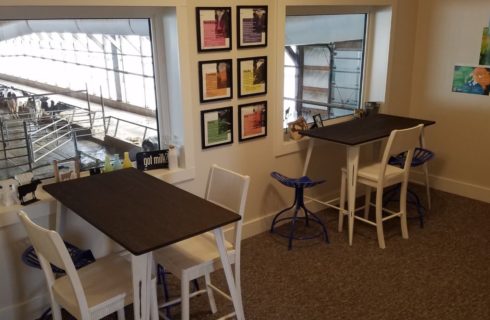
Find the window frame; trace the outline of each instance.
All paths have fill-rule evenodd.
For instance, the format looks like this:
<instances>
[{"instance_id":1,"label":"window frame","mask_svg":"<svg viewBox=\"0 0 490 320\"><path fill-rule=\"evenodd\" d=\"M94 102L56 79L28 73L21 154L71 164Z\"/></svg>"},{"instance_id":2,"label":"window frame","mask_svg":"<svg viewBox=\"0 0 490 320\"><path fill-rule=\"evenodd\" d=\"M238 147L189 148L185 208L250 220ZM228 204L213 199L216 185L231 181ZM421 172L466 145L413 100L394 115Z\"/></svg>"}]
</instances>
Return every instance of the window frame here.
<instances>
[{"instance_id":1,"label":"window frame","mask_svg":"<svg viewBox=\"0 0 490 320\"><path fill-rule=\"evenodd\" d=\"M187 7L176 1L171 1L160 6L142 6L129 7L107 6L82 6L78 7L56 6L37 7L33 6L25 6L21 12L15 7L1 6L0 20L50 19L63 19L68 17L72 19L121 18L142 18L150 20L150 27L152 46L156 107L156 118L160 145L164 144L164 137L169 137L177 144L182 147L181 152L185 147L185 156L181 156L179 169L170 171L166 169L153 170L151 174L172 183L193 179L195 175L192 129L188 121L182 120L192 118L192 112L183 106L189 105L189 98L182 94L182 84L188 82L185 64L180 65L179 61L189 61L189 54L185 49L187 45L178 34L184 34L189 31L185 22L187 18ZM180 93L169 96L168 92Z\"/></svg>"},{"instance_id":2,"label":"window frame","mask_svg":"<svg viewBox=\"0 0 490 320\"><path fill-rule=\"evenodd\" d=\"M276 50L281 50L277 55L276 66L277 82L275 115L273 124L274 148L274 153L276 157L282 156L306 149L309 138L307 137L297 141L290 139L283 127L284 60L285 34L286 17L291 7L297 15L320 14L343 14L366 13L366 40L363 60L363 88L360 100L360 105L369 100L383 101L387 100L386 92L388 83L388 71L390 60L389 52L393 43L392 36L393 13L397 4L390 0L360 0L350 5L343 4L339 1L333 1L326 4L322 1L311 0L306 3L293 0L285 0L278 3L277 34L277 45ZM381 58L382 63L374 62L374 49L378 42L387 47L386 57ZM348 115L324 121L325 126L351 120L354 116ZM373 79L373 69L376 69L383 65L381 72L385 73L380 80ZM384 29L376 29L378 14L387 13L383 19Z\"/></svg>"}]
</instances>

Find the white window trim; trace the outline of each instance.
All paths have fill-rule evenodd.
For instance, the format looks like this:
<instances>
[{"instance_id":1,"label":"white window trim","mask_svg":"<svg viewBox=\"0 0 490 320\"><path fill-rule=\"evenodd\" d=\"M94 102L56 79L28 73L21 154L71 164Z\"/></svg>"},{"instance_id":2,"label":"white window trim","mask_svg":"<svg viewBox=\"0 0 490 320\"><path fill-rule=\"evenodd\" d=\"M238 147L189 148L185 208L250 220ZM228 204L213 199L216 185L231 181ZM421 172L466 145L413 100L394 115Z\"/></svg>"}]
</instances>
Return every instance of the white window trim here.
<instances>
[{"instance_id":1,"label":"white window trim","mask_svg":"<svg viewBox=\"0 0 490 320\"><path fill-rule=\"evenodd\" d=\"M6 3L1 5L0 19L35 19L80 18L149 18L153 20L151 25L155 71L155 82L158 111L158 122L161 141L164 135L170 136L180 147L179 168L173 171L165 170L157 170L152 174L169 182L176 183L189 180L195 178L195 168L192 119L192 111L190 97L184 94L181 88L185 88L185 83L191 83L189 65L180 61L189 61L189 46L186 37L175 35L174 41L178 43L178 60L165 59L165 53L170 51L165 46L167 41L163 39L162 28L169 20L165 20L166 14L174 8L175 16L166 16L176 25L176 32L182 35L187 35L189 26L187 5L179 1L165 1L165 3L156 5L151 1L152 7L142 1L141 6L127 7L119 7L113 3L105 5L104 1L97 1L97 7L93 3L80 1L72 6L40 6L37 2L19 1L12 4ZM174 68L171 81L167 81L167 72L169 66ZM177 130L171 125L175 120L183 130ZM171 113L171 108L178 111L178 117ZM172 92L172 99L168 100L167 92ZM18 4L26 5L19 10ZM155 23L157 19L162 22ZM180 95L175 94L180 91Z\"/></svg>"},{"instance_id":2,"label":"white window trim","mask_svg":"<svg viewBox=\"0 0 490 320\"><path fill-rule=\"evenodd\" d=\"M380 7L394 7L396 0L354 0L347 4L345 1L337 0L311 0L306 3L302 1L294 0L279 0L276 8L277 12L276 27L277 31L276 46L277 53L276 56L276 100L272 127L273 131L274 151L275 156L278 157L293 153L299 152L307 148L309 138L305 137L298 141L284 139L284 133L282 117L283 113L284 67L284 55L286 14L286 6L302 6L304 7L315 6L315 10L322 8L325 14L340 13L367 13L366 37L368 40L366 44L364 57L363 86L361 97L361 105L370 99L368 94L371 90L370 84L372 77L372 67L370 62L373 54L372 43L374 36L373 24L370 21L370 15ZM347 121L352 119L352 116L346 116L324 121L325 126ZM391 18L391 25L393 25L393 15ZM390 35L390 48L392 43Z\"/></svg>"}]
</instances>

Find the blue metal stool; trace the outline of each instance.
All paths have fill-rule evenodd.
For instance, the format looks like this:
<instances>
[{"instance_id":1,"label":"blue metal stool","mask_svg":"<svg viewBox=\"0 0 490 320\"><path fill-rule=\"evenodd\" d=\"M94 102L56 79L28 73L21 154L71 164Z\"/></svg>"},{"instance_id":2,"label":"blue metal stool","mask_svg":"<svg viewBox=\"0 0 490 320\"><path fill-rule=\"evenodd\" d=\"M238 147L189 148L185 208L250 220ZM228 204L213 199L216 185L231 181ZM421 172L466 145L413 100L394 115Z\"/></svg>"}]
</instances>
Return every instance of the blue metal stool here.
<instances>
[{"instance_id":1,"label":"blue metal stool","mask_svg":"<svg viewBox=\"0 0 490 320\"><path fill-rule=\"evenodd\" d=\"M421 148L416 148L411 162L411 167L417 167L423 165L434 157L434 153L429 150ZM425 209L422 205L418 196L414 191L408 189L407 192L408 199L408 203L414 204L416 206L420 223L421 228L423 228L424 224ZM389 160L389 164L392 165L402 167L405 161L406 153L402 153L395 156L392 156ZM392 201L394 196L399 193L400 189L399 184L397 187L387 192L385 195L384 205Z\"/></svg>"},{"instance_id":2,"label":"blue metal stool","mask_svg":"<svg viewBox=\"0 0 490 320\"><path fill-rule=\"evenodd\" d=\"M75 268L78 269L83 267L95 261L95 259L91 251L92 250L82 250L75 246L65 241L64 243L73 261ZM21 257L22 261L27 265L34 268L41 269L40 263L33 246L29 246L23 253ZM51 319L51 308L49 308L36 320L44 320ZM53 273L61 275L65 273L65 271L51 264L51 266Z\"/></svg>"},{"instance_id":3,"label":"blue metal stool","mask_svg":"<svg viewBox=\"0 0 490 320\"><path fill-rule=\"evenodd\" d=\"M295 179L287 177L277 172L272 172L271 176L287 187L291 187L295 188L295 196L294 203L289 207L280 211L280 212L276 214L272 222L270 232L273 233L275 232L280 235L288 238L288 250L292 250L292 239L301 240L311 239L322 235L327 243L329 242L327 230L324 223L312 212L305 207L304 200L304 189L309 188L322 183L326 180L322 180L312 181L309 177L305 176ZM322 229L319 233L303 236L295 235L297 220L304 220L306 226L308 227L310 221L317 223ZM277 223L286 220L291 220L291 226L288 234L281 233L274 229ZM293 208L294 206L294 212L293 216L289 217L280 218L281 215ZM298 213L302 208L304 212L304 217L298 217Z\"/></svg>"}]
</instances>

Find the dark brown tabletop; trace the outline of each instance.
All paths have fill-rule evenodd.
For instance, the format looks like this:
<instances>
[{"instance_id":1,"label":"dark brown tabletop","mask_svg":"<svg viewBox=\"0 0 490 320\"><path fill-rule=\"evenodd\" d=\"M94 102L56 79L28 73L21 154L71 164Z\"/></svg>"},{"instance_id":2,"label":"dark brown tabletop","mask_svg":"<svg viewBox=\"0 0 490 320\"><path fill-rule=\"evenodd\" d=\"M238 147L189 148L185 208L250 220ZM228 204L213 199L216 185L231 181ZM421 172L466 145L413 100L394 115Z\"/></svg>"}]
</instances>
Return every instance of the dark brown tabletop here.
<instances>
[{"instance_id":1,"label":"dark brown tabletop","mask_svg":"<svg viewBox=\"0 0 490 320\"><path fill-rule=\"evenodd\" d=\"M362 119L356 119L333 125L303 131L299 131L302 135L334 142L353 146L388 137L393 129L404 129L412 127L423 123L425 127L436 123L434 121L382 114L375 114Z\"/></svg>"},{"instance_id":2,"label":"dark brown tabletop","mask_svg":"<svg viewBox=\"0 0 490 320\"><path fill-rule=\"evenodd\" d=\"M116 171L44 186L45 190L64 205L135 255L143 254L159 248L237 221L241 218L239 215L136 169L122 169Z\"/></svg>"}]
</instances>

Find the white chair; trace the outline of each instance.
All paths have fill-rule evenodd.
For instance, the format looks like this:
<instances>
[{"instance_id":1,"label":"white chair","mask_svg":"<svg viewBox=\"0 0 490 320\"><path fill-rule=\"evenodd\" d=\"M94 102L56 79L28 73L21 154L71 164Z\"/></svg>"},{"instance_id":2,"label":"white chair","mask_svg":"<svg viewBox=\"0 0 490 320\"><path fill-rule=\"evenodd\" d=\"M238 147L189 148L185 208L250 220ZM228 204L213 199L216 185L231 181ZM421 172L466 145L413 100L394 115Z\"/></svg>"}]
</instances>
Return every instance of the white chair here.
<instances>
[{"instance_id":1,"label":"white chair","mask_svg":"<svg viewBox=\"0 0 490 320\"><path fill-rule=\"evenodd\" d=\"M230 296L211 284L210 273L222 268L219 253L216 246L216 242L212 233L206 233L157 250L154 254L155 261L181 280L181 298L166 302L158 306L163 308L181 301L182 318L186 320L190 317L189 302L190 297L207 292L212 313L217 313L213 292L214 290L231 300ZM205 198L210 201L240 215L242 219L235 223L234 230L234 243L227 242L226 246L230 261L234 266L234 273L237 292L241 303L240 266L240 256L242 224L250 178L220 167L213 165L210 170ZM190 281L205 276L206 288L190 294L189 288ZM160 315L165 316L161 311ZM235 315L232 313L227 316Z\"/></svg>"},{"instance_id":2,"label":"white chair","mask_svg":"<svg viewBox=\"0 0 490 320\"><path fill-rule=\"evenodd\" d=\"M370 164L358 167L357 178L357 182L366 186L365 195L364 217L354 215L349 217L352 227L354 219L365 222L376 227L379 247L385 249L385 244L383 228L383 222L394 217L400 217L402 236L404 239L408 239L408 233L406 213L406 207L407 191L409 172L414 151L419 141L423 126L422 124L411 128L400 130L393 130L390 135L381 160L380 162ZM401 183L400 199L399 204L400 204L399 211L396 212L383 208L383 188ZM344 215L348 215L348 211L344 210L345 206L346 192L346 169L342 167L341 194L340 199L339 222L339 232L342 231ZM389 158L402 152L407 152L403 167L394 166L388 164ZM375 222L369 221L369 210L371 205L375 205L376 211ZM371 193L371 188L376 188L376 200L374 204L370 203ZM383 218L382 212L384 211L390 214Z\"/></svg>"},{"instance_id":3,"label":"white chair","mask_svg":"<svg viewBox=\"0 0 490 320\"><path fill-rule=\"evenodd\" d=\"M55 231L45 229L32 222L25 212L20 211L18 215L26 230L29 238L35 250L47 281L50 296L53 319L61 320L61 308L67 310L72 316L82 320L96 320L116 312L119 320L125 320L124 307L133 302L133 296L131 268L130 262L118 255L114 255L102 258L82 268L77 271L60 235ZM64 270L66 275L56 278L52 271L51 264ZM152 319L158 319L155 299L152 299ZM153 294L156 297L156 281L154 278L152 286Z\"/></svg>"}]
</instances>

